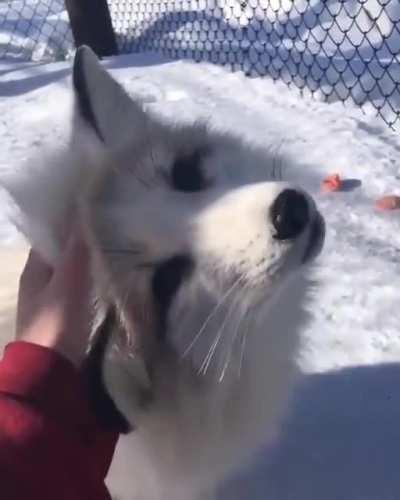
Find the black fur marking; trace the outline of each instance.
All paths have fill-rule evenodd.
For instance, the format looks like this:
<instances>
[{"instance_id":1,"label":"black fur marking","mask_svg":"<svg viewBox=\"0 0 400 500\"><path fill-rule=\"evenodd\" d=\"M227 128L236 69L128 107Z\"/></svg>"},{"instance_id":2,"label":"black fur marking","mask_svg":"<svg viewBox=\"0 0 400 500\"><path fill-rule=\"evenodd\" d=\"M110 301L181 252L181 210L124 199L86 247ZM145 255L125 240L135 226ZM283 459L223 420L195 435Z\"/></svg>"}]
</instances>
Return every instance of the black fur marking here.
<instances>
[{"instance_id":1,"label":"black fur marking","mask_svg":"<svg viewBox=\"0 0 400 500\"><path fill-rule=\"evenodd\" d=\"M202 162L208 151L205 149L197 149L192 153L179 157L174 161L171 172L171 184L174 189L185 192L193 192L205 190L209 185L209 183L202 168Z\"/></svg>"},{"instance_id":2,"label":"black fur marking","mask_svg":"<svg viewBox=\"0 0 400 500\"><path fill-rule=\"evenodd\" d=\"M88 395L90 404L101 426L107 430L125 434L133 430L130 424L120 412L106 390L102 374L103 362L107 345L112 331L115 327L117 321L115 309L111 307L108 311L104 320L99 327L96 336L93 347L90 351L85 361L83 368L83 372L87 386Z\"/></svg>"},{"instance_id":3,"label":"black fur marking","mask_svg":"<svg viewBox=\"0 0 400 500\"><path fill-rule=\"evenodd\" d=\"M101 141L105 142L96 119L90 98L84 71L84 53L86 48L80 47L76 52L73 69L73 83L75 90L79 111L84 119L94 130Z\"/></svg>"},{"instance_id":4,"label":"black fur marking","mask_svg":"<svg viewBox=\"0 0 400 500\"><path fill-rule=\"evenodd\" d=\"M159 324L159 337L162 341L166 330L167 313L173 299L183 281L191 271L193 267L193 261L187 256L182 255L169 259L158 266L153 277L152 287L156 306L158 310Z\"/></svg>"}]
</instances>

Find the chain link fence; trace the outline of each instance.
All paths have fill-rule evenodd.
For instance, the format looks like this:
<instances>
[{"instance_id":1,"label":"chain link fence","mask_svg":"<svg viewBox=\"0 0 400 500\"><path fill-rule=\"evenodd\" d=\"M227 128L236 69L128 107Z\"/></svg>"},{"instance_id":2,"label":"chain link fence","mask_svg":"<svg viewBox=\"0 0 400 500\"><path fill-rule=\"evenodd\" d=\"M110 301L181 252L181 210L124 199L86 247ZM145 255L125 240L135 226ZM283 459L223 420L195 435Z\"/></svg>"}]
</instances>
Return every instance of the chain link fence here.
<instances>
[{"instance_id":1,"label":"chain link fence","mask_svg":"<svg viewBox=\"0 0 400 500\"><path fill-rule=\"evenodd\" d=\"M37 61L66 60L73 52L73 41L68 17L63 0L45 0L41 1L33 0L0 0L0 59L7 59Z\"/></svg>"},{"instance_id":2,"label":"chain link fence","mask_svg":"<svg viewBox=\"0 0 400 500\"><path fill-rule=\"evenodd\" d=\"M121 53L157 51L171 58L189 58L199 62L206 61L229 67L232 71L242 71L249 76L270 76L327 102L352 100L358 105L377 112L391 128L400 123L400 0L107 0ZM2 36L8 16L19 16L25 23L11 32L15 40L20 36L30 39L30 43L40 45L44 29L48 30L50 42L46 52L67 56L71 46L71 38L61 0L35 1L0 2L0 32ZM33 21L37 15L38 4L51 13L41 25ZM6 47L4 55L11 51ZM23 26L30 27L25 33ZM27 14L28 7L31 19Z\"/></svg>"}]
</instances>

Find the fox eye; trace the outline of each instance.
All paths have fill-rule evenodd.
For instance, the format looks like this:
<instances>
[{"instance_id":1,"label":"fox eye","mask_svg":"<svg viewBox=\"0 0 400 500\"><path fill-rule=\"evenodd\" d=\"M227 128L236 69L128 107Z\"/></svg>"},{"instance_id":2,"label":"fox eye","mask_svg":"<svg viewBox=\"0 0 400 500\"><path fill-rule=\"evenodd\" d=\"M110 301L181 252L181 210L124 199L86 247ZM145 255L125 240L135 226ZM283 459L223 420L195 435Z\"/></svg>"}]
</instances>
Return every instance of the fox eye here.
<instances>
[{"instance_id":1,"label":"fox eye","mask_svg":"<svg viewBox=\"0 0 400 500\"><path fill-rule=\"evenodd\" d=\"M194 192L201 191L207 188L209 184L202 166L202 161L205 155L205 151L197 150L192 153L181 156L174 161L171 172L171 183L174 189L185 192Z\"/></svg>"}]
</instances>

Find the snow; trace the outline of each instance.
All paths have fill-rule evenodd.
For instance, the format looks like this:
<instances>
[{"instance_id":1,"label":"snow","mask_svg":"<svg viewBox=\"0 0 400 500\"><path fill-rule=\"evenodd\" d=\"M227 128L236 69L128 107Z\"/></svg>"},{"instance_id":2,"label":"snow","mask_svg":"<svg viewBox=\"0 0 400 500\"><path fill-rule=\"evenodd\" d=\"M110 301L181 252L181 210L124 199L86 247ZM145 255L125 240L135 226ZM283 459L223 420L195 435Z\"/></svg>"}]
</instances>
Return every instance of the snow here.
<instances>
[{"instance_id":1,"label":"snow","mask_svg":"<svg viewBox=\"0 0 400 500\"><path fill-rule=\"evenodd\" d=\"M146 106L169 119L188 120L203 118L221 128L239 131L246 137L274 151L282 150L293 159L295 168L283 168L284 177L295 180L314 195L327 221L327 239L314 276L319 283L311 308L312 320L304 336L304 347L298 361L304 373L304 380L295 395L292 408L278 444L268 453L261 454L254 469L225 486L229 499L314 500L386 500L398 498L400 489L398 469L400 454L400 362L400 213L378 213L373 206L376 197L400 191L400 137L387 128L371 114L363 116L357 108L343 106L338 103L326 104L307 98L301 99L282 84L273 84L269 80L249 79L238 73L230 73L217 66L165 60L154 53L119 57L104 63L132 94L139 95ZM68 135L68 119L71 101L69 65L62 62L44 65L4 63L0 67L0 134L2 141L0 172L15 169L22 160L54 143L62 143ZM130 500L123 493L125 481L129 475L129 456L126 443L122 442L109 481L119 499ZM10 209L3 192L0 199L0 240L2 245L13 245L17 236L7 219ZM325 195L319 191L323 176L336 171L348 181L346 192Z\"/></svg>"}]
</instances>

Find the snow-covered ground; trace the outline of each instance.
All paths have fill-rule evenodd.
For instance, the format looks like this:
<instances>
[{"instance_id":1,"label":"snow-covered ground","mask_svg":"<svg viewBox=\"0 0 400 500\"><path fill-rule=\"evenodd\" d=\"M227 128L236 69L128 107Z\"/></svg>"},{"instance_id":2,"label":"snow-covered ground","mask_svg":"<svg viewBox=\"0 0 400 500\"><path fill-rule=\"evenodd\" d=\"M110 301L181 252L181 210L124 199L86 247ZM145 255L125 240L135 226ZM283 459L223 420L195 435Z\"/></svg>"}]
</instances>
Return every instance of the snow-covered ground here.
<instances>
[{"instance_id":1,"label":"snow-covered ground","mask_svg":"<svg viewBox=\"0 0 400 500\"><path fill-rule=\"evenodd\" d=\"M313 319L304 335L304 348L298 362L305 374L303 383L295 395L293 406L279 442L269 453L262 454L250 483L245 483L238 478L226 487L231 493L232 500L392 500L400 498L400 389L400 213L379 213L374 208L374 200L381 195L400 192L400 138L371 115L363 116L358 109L299 98L282 84L272 84L269 80L247 79L238 73L232 74L216 66L162 60L158 55L145 54L138 56L121 56L105 63L130 92L141 96L145 105L169 119L180 120L205 119L220 127L234 130L272 150L282 150L293 159L295 169L284 168L284 177L295 180L314 194L327 222L326 245L315 274L319 284L311 310ZM2 146L0 172L16 168L20 161L51 144L62 142L68 134L68 118L71 101L69 67L65 62L36 66L2 62L0 69L0 134ZM123 500L130 498L120 494L129 473L126 445L122 441L110 479L112 490ZM3 245L12 245L17 235L7 220L7 199L3 194L0 200L0 239ZM337 171L347 180L345 192L321 195L320 184L324 176Z\"/></svg>"}]
</instances>

